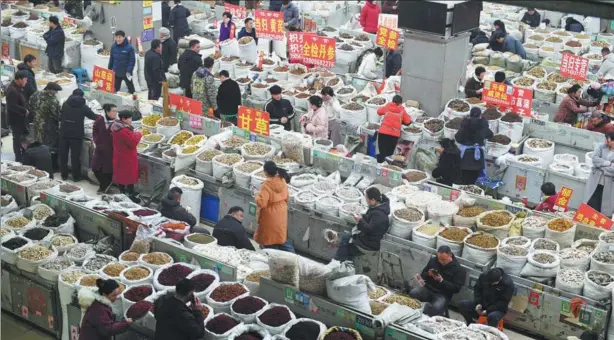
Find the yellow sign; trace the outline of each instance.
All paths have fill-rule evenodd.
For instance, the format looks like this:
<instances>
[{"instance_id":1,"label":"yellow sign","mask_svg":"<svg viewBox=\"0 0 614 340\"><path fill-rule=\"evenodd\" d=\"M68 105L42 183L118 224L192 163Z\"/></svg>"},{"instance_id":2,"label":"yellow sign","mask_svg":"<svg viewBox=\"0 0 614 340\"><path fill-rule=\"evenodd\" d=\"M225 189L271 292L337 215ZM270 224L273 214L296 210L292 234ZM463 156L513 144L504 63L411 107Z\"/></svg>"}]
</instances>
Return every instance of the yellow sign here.
<instances>
[{"instance_id":1,"label":"yellow sign","mask_svg":"<svg viewBox=\"0 0 614 340\"><path fill-rule=\"evenodd\" d=\"M153 27L153 17L151 16L144 16L143 19L143 28L144 30L148 29L152 29Z\"/></svg>"},{"instance_id":2,"label":"yellow sign","mask_svg":"<svg viewBox=\"0 0 614 340\"><path fill-rule=\"evenodd\" d=\"M143 7L150 7L152 6L152 2L154 1L148 0L150 1L146 1L144 0L143 3Z\"/></svg>"}]
</instances>

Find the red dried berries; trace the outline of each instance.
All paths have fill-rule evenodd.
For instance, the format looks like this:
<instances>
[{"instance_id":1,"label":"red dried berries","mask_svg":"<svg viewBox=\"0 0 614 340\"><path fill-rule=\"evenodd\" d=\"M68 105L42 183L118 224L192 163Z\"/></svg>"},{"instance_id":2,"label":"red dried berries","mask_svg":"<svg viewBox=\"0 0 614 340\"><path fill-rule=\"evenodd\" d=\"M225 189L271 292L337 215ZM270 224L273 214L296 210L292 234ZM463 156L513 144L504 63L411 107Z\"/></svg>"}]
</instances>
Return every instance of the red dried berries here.
<instances>
[{"instance_id":1,"label":"red dried berries","mask_svg":"<svg viewBox=\"0 0 614 340\"><path fill-rule=\"evenodd\" d=\"M225 314L219 314L208 321L205 327L208 330L212 333L221 335L227 332L239 324L236 320Z\"/></svg>"},{"instance_id":2,"label":"red dried berries","mask_svg":"<svg viewBox=\"0 0 614 340\"><path fill-rule=\"evenodd\" d=\"M212 275L204 273L196 275L190 279L195 287L195 291L197 292L201 292L206 290L216 278Z\"/></svg>"},{"instance_id":3,"label":"red dried berries","mask_svg":"<svg viewBox=\"0 0 614 340\"><path fill-rule=\"evenodd\" d=\"M264 312L259 316L259 320L264 324L272 327L276 327L281 326L289 322L292 318L289 311L286 307L277 306L269 309Z\"/></svg>"},{"instance_id":4,"label":"red dried berries","mask_svg":"<svg viewBox=\"0 0 614 340\"><path fill-rule=\"evenodd\" d=\"M178 282L186 277L193 272L193 269L179 264L175 264L165 269L159 274L158 279L159 283L165 286L175 286Z\"/></svg>"},{"instance_id":5,"label":"red dried berries","mask_svg":"<svg viewBox=\"0 0 614 340\"><path fill-rule=\"evenodd\" d=\"M136 303L129 307L126 313L126 317L134 320L139 319L145 316L148 312L153 311L153 303L152 303L148 301L141 301Z\"/></svg>"},{"instance_id":6,"label":"red dried berries","mask_svg":"<svg viewBox=\"0 0 614 340\"><path fill-rule=\"evenodd\" d=\"M145 217L155 215L157 212L153 210L147 209L138 209L140 210L133 211L133 214L139 217Z\"/></svg>"},{"instance_id":7,"label":"red dried berries","mask_svg":"<svg viewBox=\"0 0 614 340\"><path fill-rule=\"evenodd\" d=\"M248 291L240 284L236 283L237 284L231 284L221 285L215 288L210 295L211 299L218 302L226 302L230 301L243 294Z\"/></svg>"},{"instance_id":8,"label":"red dried berries","mask_svg":"<svg viewBox=\"0 0 614 340\"><path fill-rule=\"evenodd\" d=\"M135 286L130 288L125 292L124 293L124 298L130 301L135 302L140 302L153 293L153 290L151 286Z\"/></svg>"},{"instance_id":9,"label":"red dried berries","mask_svg":"<svg viewBox=\"0 0 614 340\"><path fill-rule=\"evenodd\" d=\"M265 302L260 299L251 296L247 296L239 299L234 302L232 306L232 310L237 313L248 315L252 314L262 309L266 304Z\"/></svg>"}]
</instances>

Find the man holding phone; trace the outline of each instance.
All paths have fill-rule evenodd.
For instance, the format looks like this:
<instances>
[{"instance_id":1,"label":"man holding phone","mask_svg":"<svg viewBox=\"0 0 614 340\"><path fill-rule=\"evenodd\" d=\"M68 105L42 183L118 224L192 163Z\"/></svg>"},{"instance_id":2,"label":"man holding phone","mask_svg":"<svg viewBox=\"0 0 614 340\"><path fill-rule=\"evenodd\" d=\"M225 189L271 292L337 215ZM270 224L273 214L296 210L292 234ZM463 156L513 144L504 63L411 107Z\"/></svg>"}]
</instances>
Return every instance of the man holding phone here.
<instances>
[{"instance_id":1,"label":"man holding phone","mask_svg":"<svg viewBox=\"0 0 614 340\"><path fill-rule=\"evenodd\" d=\"M461 266L448 246L442 246L438 248L436 256L431 259L420 274L416 274L415 278L420 286L411 290L410 296L422 302L425 302L424 313L430 316L443 316L447 309L448 304L453 295L459 292L465 281L466 273L465 269Z\"/></svg>"},{"instance_id":2,"label":"man holding phone","mask_svg":"<svg viewBox=\"0 0 614 340\"><path fill-rule=\"evenodd\" d=\"M198 298L193 295L195 290L193 282L189 279L182 279L175 285L175 291L160 297L154 302L154 314L156 321L155 340L177 339L188 340L196 340L201 339L205 336L204 323L203 307ZM189 308L187 303L190 303Z\"/></svg>"}]
</instances>

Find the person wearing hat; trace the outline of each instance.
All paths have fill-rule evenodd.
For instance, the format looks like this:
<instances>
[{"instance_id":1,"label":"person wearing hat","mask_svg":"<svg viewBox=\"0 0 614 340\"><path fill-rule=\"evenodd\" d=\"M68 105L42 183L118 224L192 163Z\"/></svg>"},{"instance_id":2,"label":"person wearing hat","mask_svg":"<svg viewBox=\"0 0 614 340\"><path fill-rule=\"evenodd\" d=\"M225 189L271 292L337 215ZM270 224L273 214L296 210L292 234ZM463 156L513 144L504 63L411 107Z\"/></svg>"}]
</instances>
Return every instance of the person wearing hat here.
<instances>
[{"instance_id":1,"label":"person wearing hat","mask_svg":"<svg viewBox=\"0 0 614 340\"><path fill-rule=\"evenodd\" d=\"M177 53L178 53L176 41L170 36L170 29L163 27L159 29L160 35L160 40L162 44L162 50L163 66L164 72L168 72L169 67L177 62Z\"/></svg>"},{"instance_id":2,"label":"person wearing hat","mask_svg":"<svg viewBox=\"0 0 614 340\"><path fill-rule=\"evenodd\" d=\"M462 300L459 304L459 310L468 325L480 316L486 316L488 321L488 325L492 327L497 327L499 322L506 314L515 289L514 283L510 276L506 274L502 268L492 268L487 272L480 275L474 286L474 300Z\"/></svg>"},{"instance_id":3,"label":"person wearing hat","mask_svg":"<svg viewBox=\"0 0 614 340\"><path fill-rule=\"evenodd\" d=\"M603 133L605 134L611 131L614 131L614 126L609 116L605 115L602 111L595 111L591 113L589 119L589 123L585 127L586 130Z\"/></svg>"},{"instance_id":4,"label":"person wearing hat","mask_svg":"<svg viewBox=\"0 0 614 340\"><path fill-rule=\"evenodd\" d=\"M584 113L588 111L588 106L596 106L597 104L588 102L585 100L581 99L581 85L575 84L567 90L567 95L560 104L556 114L553 120L558 123L563 123L573 125L576 123L579 113Z\"/></svg>"},{"instance_id":5,"label":"person wearing hat","mask_svg":"<svg viewBox=\"0 0 614 340\"><path fill-rule=\"evenodd\" d=\"M290 101L282 98L282 88L277 85L273 85L269 90L271 94L271 98L266 102L264 106L265 110L270 114L270 123L283 125L286 131L291 131L291 123L293 119L295 114L294 109Z\"/></svg>"},{"instance_id":6,"label":"person wearing hat","mask_svg":"<svg viewBox=\"0 0 614 340\"><path fill-rule=\"evenodd\" d=\"M487 120L481 117L481 110L476 107L472 108L468 117L461 122L461 126L455 135L455 140L459 145L461 161L460 165L461 175L460 184L465 185L473 185L485 169L485 156L484 141L491 138L494 134L490 129Z\"/></svg>"},{"instance_id":7,"label":"person wearing hat","mask_svg":"<svg viewBox=\"0 0 614 340\"><path fill-rule=\"evenodd\" d=\"M84 92L80 89L75 89L71 95L62 106L61 114L59 150L61 175L63 180L68 179L68 154L71 153L71 169L74 183L81 180L81 159L80 159L84 136L84 121L86 117L92 120L96 120L97 116L88 106L84 97Z\"/></svg>"},{"instance_id":8,"label":"person wearing hat","mask_svg":"<svg viewBox=\"0 0 614 340\"><path fill-rule=\"evenodd\" d=\"M54 171L52 157L50 149L47 145L44 145L28 136L22 136L22 146L24 150L22 164L32 166L40 170L45 171L49 174L49 178L52 179L54 178Z\"/></svg>"},{"instance_id":9,"label":"person wearing hat","mask_svg":"<svg viewBox=\"0 0 614 340\"><path fill-rule=\"evenodd\" d=\"M57 167L57 157L59 146L59 129L61 113L60 104L55 94L62 90L61 86L54 82L49 82L43 90L35 93L30 100L29 104L34 116L33 133L33 140L47 146L50 150L52 154L54 168Z\"/></svg>"},{"instance_id":10,"label":"person wearing hat","mask_svg":"<svg viewBox=\"0 0 614 340\"><path fill-rule=\"evenodd\" d=\"M527 8L527 10L521 20L521 22L522 22L528 25L533 28L535 28L539 26L541 22L541 17L540 13L535 10L535 8Z\"/></svg>"},{"instance_id":11,"label":"person wearing hat","mask_svg":"<svg viewBox=\"0 0 614 340\"><path fill-rule=\"evenodd\" d=\"M114 336L128 331L128 326L134 321L129 318L119 321L117 321L113 311L113 304L118 298L121 293L120 287L116 280L99 278L96 281L97 290L89 289L80 289L78 293L78 298L79 304L85 311L80 325L79 340L111 340Z\"/></svg>"}]
</instances>

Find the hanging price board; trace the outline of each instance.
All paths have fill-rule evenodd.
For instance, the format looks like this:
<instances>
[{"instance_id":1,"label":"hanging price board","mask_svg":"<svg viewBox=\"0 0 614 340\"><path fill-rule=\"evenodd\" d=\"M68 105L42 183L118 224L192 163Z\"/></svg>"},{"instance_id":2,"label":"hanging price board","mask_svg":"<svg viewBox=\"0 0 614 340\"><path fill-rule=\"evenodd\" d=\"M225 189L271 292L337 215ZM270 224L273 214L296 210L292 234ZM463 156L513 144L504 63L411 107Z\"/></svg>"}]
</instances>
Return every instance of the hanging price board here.
<instances>
[{"instance_id":1,"label":"hanging price board","mask_svg":"<svg viewBox=\"0 0 614 340\"><path fill-rule=\"evenodd\" d=\"M393 29L398 29L398 15L390 14L379 14L378 21L378 26L382 26L387 27Z\"/></svg>"},{"instance_id":2,"label":"hanging price board","mask_svg":"<svg viewBox=\"0 0 614 340\"><path fill-rule=\"evenodd\" d=\"M573 218L574 221L592 226L599 227L607 230L611 230L613 221L591 207L584 203L582 203L576 212Z\"/></svg>"},{"instance_id":3,"label":"hanging price board","mask_svg":"<svg viewBox=\"0 0 614 340\"><path fill-rule=\"evenodd\" d=\"M175 105L178 112L180 111L186 113L194 114L200 116L203 114L202 102L197 100L171 93L169 93L169 105Z\"/></svg>"},{"instance_id":4,"label":"hanging price board","mask_svg":"<svg viewBox=\"0 0 614 340\"><path fill-rule=\"evenodd\" d=\"M268 112L262 111L257 110L253 108L243 106L239 106L238 115L238 127L244 130L252 132L258 134L268 136L270 132L270 116Z\"/></svg>"},{"instance_id":5,"label":"hanging price board","mask_svg":"<svg viewBox=\"0 0 614 340\"><path fill-rule=\"evenodd\" d=\"M384 48L391 49L396 51L398 48L399 35L399 31L388 27L382 26L377 27L376 44Z\"/></svg>"},{"instance_id":6,"label":"hanging price board","mask_svg":"<svg viewBox=\"0 0 614 340\"><path fill-rule=\"evenodd\" d=\"M94 66L93 75L93 80L97 85L99 90L111 93L115 93L115 75L113 71L108 69L103 68L98 66Z\"/></svg>"},{"instance_id":7,"label":"hanging price board","mask_svg":"<svg viewBox=\"0 0 614 340\"><path fill-rule=\"evenodd\" d=\"M587 58L570 53L563 53L561 57L560 72L562 76L568 77L579 80L585 80L587 76L588 70L589 60Z\"/></svg>"},{"instance_id":8,"label":"hanging price board","mask_svg":"<svg viewBox=\"0 0 614 340\"><path fill-rule=\"evenodd\" d=\"M282 41L284 38L284 26L283 13L263 10L255 10L255 24L258 35L259 38L273 40Z\"/></svg>"},{"instance_id":9,"label":"hanging price board","mask_svg":"<svg viewBox=\"0 0 614 340\"><path fill-rule=\"evenodd\" d=\"M328 68L335 67L336 57L336 42L335 38L330 38L313 35L309 36L304 36L303 51L303 63Z\"/></svg>"},{"instance_id":10,"label":"hanging price board","mask_svg":"<svg viewBox=\"0 0 614 340\"><path fill-rule=\"evenodd\" d=\"M227 2L224 2L224 10L225 12L229 12L232 16L233 18L244 19L247 17L247 9L244 7L236 5L231 4Z\"/></svg>"},{"instance_id":11,"label":"hanging price board","mask_svg":"<svg viewBox=\"0 0 614 340\"><path fill-rule=\"evenodd\" d=\"M500 83L489 81L485 81L482 94L482 99L485 103L499 106L500 105L510 106L512 102L513 87Z\"/></svg>"},{"instance_id":12,"label":"hanging price board","mask_svg":"<svg viewBox=\"0 0 614 340\"><path fill-rule=\"evenodd\" d=\"M516 113L522 116L531 116L532 105L533 97L533 91L531 90L517 87L513 87L513 93L512 100L511 104L512 112Z\"/></svg>"},{"instance_id":13,"label":"hanging price board","mask_svg":"<svg viewBox=\"0 0 614 340\"><path fill-rule=\"evenodd\" d=\"M304 37L314 35L314 33L306 32L287 32L287 36L289 56L289 63L302 63L303 59L303 51Z\"/></svg>"}]
</instances>

